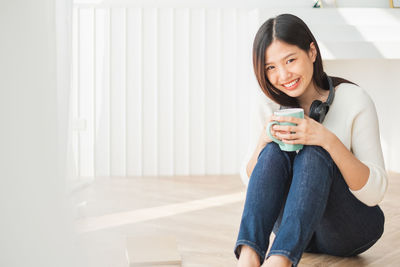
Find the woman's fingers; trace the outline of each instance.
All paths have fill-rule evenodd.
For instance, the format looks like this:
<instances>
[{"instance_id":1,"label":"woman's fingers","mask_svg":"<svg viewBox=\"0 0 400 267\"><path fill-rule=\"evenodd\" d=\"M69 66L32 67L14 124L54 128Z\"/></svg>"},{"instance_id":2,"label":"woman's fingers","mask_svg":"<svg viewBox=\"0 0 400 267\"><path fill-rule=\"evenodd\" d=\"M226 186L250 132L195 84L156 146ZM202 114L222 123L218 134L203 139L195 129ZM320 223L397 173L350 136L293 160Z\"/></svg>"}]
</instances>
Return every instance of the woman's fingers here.
<instances>
[{"instance_id":1,"label":"woman's fingers","mask_svg":"<svg viewBox=\"0 0 400 267\"><path fill-rule=\"evenodd\" d=\"M272 126L272 129L276 131L289 132L295 132L299 129L298 128L297 126L287 125L276 125Z\"/></svg>"},{"instance_id":2,"label":"woman's fingers","mask_svg":"<svg viewBox=\"0 0 400 267\"><path fill-rule=\"evenodd\" d=\"M290 140L299 138L297 137L299 136L295 133L285 132L287 133L279 133L281 132L277 133L277 136L281 139L285 139Z\"/></svg>"}]
</instances>

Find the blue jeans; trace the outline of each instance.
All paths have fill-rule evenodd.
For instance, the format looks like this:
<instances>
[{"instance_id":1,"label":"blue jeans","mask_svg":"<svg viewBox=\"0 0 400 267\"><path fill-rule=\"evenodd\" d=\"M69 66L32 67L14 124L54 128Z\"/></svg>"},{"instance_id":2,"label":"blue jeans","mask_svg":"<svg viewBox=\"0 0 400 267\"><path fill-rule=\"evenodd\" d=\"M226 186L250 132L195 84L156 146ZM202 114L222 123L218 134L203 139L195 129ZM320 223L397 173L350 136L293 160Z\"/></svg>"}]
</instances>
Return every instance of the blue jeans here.
<instances>
[{"instance_id":1,"label":"blue jeans","mask_svg":"<svg viewBox=\"0 0 400 267\"><path fill-rule=\"evenodd\" d=\"M269 245L269 238L272 230L276 235L267 258L271 255L285 255L296 267L304 252L319 253L345 257L357 255L367 250L382 236L384 228L384 215L379 206L369 207L358 200L350 191L338 168L326 150L319 146L305 146L298 153L281 151L278 145L271 141L259 154L257 163L250 178L237 241L234 249L235 257L239 259L241 245L247 245L254 249L259 256L262 265Z\"/></svg>"}]
</instances>

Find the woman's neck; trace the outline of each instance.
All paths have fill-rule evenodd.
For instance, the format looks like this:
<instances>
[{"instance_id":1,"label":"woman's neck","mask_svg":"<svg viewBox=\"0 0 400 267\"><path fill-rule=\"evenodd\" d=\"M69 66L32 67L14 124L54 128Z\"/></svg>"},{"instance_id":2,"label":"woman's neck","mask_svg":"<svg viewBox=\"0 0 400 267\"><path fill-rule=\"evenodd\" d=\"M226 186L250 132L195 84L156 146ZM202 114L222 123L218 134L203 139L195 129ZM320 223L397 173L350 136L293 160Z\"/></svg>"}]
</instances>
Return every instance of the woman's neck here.
<instances>
[{"instance_id":1,"label":"woman's neck","mask_svg":"<svg viewBox=\"0 0 400 267\"><path fill-rule=\"evenodd\" d=\"M309 88L305 91L303 95L299 96L297 99L299 103L300 107L304 109L305 115L309 115L309 110L311 105L314 100L319 100L323 102L325 102L326 101L329 94L329 91L318 88L314 83L310 83L310 88Z\"/></svg>"}]
</instances>

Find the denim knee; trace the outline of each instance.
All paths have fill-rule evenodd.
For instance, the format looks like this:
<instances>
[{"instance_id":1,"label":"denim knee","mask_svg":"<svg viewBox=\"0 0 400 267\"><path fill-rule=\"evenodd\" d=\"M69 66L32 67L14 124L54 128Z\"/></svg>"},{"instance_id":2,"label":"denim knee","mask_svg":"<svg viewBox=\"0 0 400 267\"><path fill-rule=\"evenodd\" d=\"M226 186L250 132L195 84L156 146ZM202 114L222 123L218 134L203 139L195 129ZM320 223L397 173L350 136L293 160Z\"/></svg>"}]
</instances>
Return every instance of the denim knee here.
<instances>
[{"instance_id":1,"label":"denim knee","mask_svg":"<svg viewBox=\"0 0 400 267\"><path fill-rule=\"evenodd\" d=\"M262 161L264 160L277 162L291 162L296 152L290 152L282 151L279 146L279 145L274 142L270 142L263 148L258 156L258 161Z\"/></svg>"},{"instance_id":2,"label":"denim knee","mask_svg":"<svg viewBox=\"0 0 400 267\"><path fill-rule=\"evenodd\" d=\"M307 164L311 164L314 162L320 164L322 160L328 167L332 167L334 166L334 162L330 155L325 149L320 146L309 145L305 145L302 150L300 150L296 158L307 161Z\"/></svg>"},{"instance_id":3,"label":"denim knee","mask_svg":"<svg viewBox=\"0 0 400 267\"><path fill-rule=\"evenodd\" d=\"M258 156L258 160L263 156L265 157L266 154L271 153L276 156L281 155L283 156L283 151L280 150L279 145L273 142L270 142L262 149Z\"/></svg>"}]
</instances>

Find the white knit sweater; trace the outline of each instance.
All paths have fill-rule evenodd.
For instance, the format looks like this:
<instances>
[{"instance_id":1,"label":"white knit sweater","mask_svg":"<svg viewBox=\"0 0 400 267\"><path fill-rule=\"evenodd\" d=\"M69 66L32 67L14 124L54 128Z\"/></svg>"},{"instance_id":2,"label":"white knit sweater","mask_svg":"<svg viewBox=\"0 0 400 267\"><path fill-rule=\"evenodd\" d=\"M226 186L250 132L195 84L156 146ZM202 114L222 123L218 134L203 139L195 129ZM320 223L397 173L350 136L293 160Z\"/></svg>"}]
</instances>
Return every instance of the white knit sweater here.
<instances>
[{"instance_id":1,"label":"white knit sweater","mask_svg":"<svg viewBox=\"0 0 400 267\"><path fill-rule=\"evenodd\" d=\"M342 83L336 87L335 96L334 100L324 120L323 125L337 136L346 147L362 162L369 168L370 174L367 183L360 189L356 191L349 189L352 194L362 202L369 206L375 206L382 200L387 188L388 180L383 158L380 140L379 125L375 106L369 95L361 88L355 85L346 83ZM241 168L241 177L243 182L247 186L249 178L246 172L246 167L252 156L256 148L258 140L266 120L274 111L279 109L279 105L273 102L268 98L264 94L260 93L251 118L250 135L250 140L247 154L243 161Z\"/></svg>"}]
</instances>

